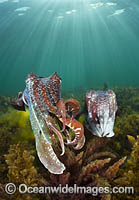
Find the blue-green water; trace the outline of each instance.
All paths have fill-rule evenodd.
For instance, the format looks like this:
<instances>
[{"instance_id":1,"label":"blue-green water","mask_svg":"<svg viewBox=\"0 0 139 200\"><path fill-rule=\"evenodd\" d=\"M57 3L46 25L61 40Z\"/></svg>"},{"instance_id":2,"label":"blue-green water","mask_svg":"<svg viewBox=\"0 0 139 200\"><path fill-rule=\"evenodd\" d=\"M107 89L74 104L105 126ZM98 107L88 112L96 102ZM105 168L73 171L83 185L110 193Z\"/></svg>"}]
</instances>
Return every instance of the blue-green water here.
<instances>
[{"instance_id":1,"label":"blue-green water","mask_svg":"<svg viewBox=\"0 0 139 200\"><path fill-rule=\"evenodd\" d=\"M16 92L24 89L26 76L32 71L38 75L43 76L48 76L56 71L62 79L62 86L63 90L96 87L102 86L105 81L110 86L135 87L139 87L139 0L103 0L99 1L91 0L0 0L0 95L6 95L15 94Z\"/></svg>"}]
</instances>

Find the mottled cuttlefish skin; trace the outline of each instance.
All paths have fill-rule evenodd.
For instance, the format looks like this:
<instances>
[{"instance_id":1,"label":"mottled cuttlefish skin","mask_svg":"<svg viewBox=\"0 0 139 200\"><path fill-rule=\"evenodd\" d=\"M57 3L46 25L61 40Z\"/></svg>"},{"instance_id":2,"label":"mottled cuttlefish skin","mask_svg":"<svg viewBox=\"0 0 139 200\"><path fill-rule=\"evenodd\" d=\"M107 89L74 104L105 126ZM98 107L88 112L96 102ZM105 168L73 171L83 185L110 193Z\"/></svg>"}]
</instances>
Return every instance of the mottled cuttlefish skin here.
<instances>
[{"instance_id":1,"label":"mottled cuttlefish skin","mask_svg":"<svg viewBox=\"0 0 139 200\"><path fill-rule=\"evenodd\" d=\"M52 144L51 140L50 133L51 128L56 129L55 125L53 121L48 112L51 107L52 111L52 112L56 109L55 107L56 101L54 96L53 99L53 104L49 105L50 97L51 96L47 96L45 90L46 88L44 83L46 80L36 77L35 74L32 73L27 77L26 82L26 88L23 94L23 98L24 102L28 105L29 109L30 119L33 131L35 136L36 142L36 149L40 160L43 164L51 173L58 174L62 174L65 169L65 168L64 164L60 162L52 148ZM63 152L64 150L64 144L62 136L58 133L62 148Z\"/></svg>"},{"instance_id":2,"label":"mottled cuttlefish skin","mask_svg":"<svg viewBox=\"0 0 139 200\"><path fill-rule=\"evenodd\" d=\"M58 137L62 150L61 156L65 151L63 138L61 132L64 131L67 137L67 142L66 144L71 146L77 150L82 148L85 142L84 132L84 128L81 123L74 119L80 109L80 105L78 101L74 99L70 99L64 102L61 96L60 90L61 88L61 80L59 76L55 73L47 78L41 77L37 77L34 73L30 73L26 79L26 87L23 93L19 93L18 100L12 102L13 107L19 110L25 111L25 103L29 108L30 119L36 142L36 148L39 158L42 163L51 173L58 174L62 174L65 169L64 164L60 162L52 148L52 144L51 137L54 132ZM62 130L58 130L56 122L53 118L53 114L60 121L61 121L63 126ZM67 127L69 127L75 134L75 138L72 140Z\"/></svg>"},{"instance_id":3,"label":"mottled cuttlefish skin","mask_svg":"<svg viewBox=\"0 0 139 200\"><path fill-rule=\"evenodd\" d=\"M98 90L99 91L90 90L86 95L86 103L88 114L86 118L86 126L92 133L94 135L101 137L110 137L114 136L113 128L114 126L115 116L117 109L117 104L116 97L115 93L111 90L106 91L102 91Z\"/></svg>"}]
</instances>

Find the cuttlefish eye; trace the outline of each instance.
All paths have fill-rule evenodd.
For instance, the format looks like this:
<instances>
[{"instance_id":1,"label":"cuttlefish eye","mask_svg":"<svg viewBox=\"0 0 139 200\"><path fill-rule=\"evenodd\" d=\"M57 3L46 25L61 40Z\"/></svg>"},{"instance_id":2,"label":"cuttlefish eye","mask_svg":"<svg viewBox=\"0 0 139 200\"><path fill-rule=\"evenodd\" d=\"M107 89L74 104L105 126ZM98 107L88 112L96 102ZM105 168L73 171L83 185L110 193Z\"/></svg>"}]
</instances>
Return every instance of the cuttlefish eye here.
<instances>
[{"instance_id":1,"label":"cuttlefish eye","mask_svg":"<svg viewBox=\"0 0 139 200\"><path fill-rule=\"evenodd\" d=\"M18 101L15 101L11 102L11 106L15 109L21 111L25 111L25 105L23 101L22 100L20 101L16 100Z\"/></svg>"},{"instance_id":2,"label":"cuttlefish eye","mask_svg":"<svg viewBox=\"0 0 139 200\"><path fill-rule=\"evenodd\" d=\"M18 94L18 98L21 98L23 94L24 93L20 92Z\"/></svg>"}]
</instances>

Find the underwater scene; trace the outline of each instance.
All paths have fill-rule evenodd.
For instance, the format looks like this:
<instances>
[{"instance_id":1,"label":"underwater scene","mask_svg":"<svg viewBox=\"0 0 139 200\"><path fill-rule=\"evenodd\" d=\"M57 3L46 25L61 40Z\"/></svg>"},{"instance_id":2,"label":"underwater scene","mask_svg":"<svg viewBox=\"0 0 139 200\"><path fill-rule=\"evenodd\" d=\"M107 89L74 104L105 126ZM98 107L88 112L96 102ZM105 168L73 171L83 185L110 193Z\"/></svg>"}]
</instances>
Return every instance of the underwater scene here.
<instances>
[{"instance_id":1,"label":"underwater scene","mask_svg":"<svg viewBox=\"0 0 139 200\"><path fill-rule=\"evenodd\" d=\"M139 0L133 0L8 0L0 0L0 200L86 200L139 200L139 54Z\"/></svg>"}]
</instances>

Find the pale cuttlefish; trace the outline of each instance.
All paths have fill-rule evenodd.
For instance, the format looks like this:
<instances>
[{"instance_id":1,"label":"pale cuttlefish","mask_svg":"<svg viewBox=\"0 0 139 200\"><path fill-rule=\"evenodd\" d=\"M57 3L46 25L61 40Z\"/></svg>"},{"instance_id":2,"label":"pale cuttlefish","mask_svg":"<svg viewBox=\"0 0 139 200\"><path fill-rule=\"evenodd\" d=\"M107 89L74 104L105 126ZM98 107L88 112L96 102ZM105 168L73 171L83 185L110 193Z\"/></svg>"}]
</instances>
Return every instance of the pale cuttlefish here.
<instances>
[{"instance_id":1,"label":"pale cuttlefish","mask_svg":"<svg viewBox=\"0 0 139 200\"><path fill-rule=\"evenodd\" d=\"M114 136L113 127L114 127L115 115L117 111L117 104L116 97L115 93L111 90L103 91L97 90L99 91L91 90L86 93L86 116L85 118L86 126L90 131L92 134L101 137L110 137Z\"/></svg>"}]
</instances>

